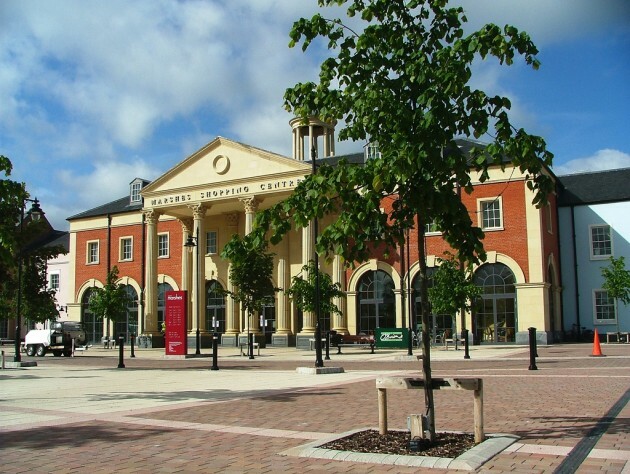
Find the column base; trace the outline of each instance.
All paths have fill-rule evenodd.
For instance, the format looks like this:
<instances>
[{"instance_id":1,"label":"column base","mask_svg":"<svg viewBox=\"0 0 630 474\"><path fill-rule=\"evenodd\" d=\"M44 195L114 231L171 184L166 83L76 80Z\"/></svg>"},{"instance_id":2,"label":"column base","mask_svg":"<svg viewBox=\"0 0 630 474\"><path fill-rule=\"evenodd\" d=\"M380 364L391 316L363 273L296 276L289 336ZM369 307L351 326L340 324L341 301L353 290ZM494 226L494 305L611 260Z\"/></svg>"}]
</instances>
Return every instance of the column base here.
<instances>
[{"instance_id":1,"label":"column base","mask_svg":"<svg viewBox=\"0 0 630 474\"><path fill-rule=\"evenodd\" d=\"M271 345L275 347L294 347L296 344L296 336L289 334L272 334L271 341Z\"/></svg>"},{"instance_id":2,"label":"column base","mask_svg":"<svg viewBox=\"0 0 630 474\"><path fill-rule=\"evenodd\" d=\"M552 334L545 331L536 331L536 343L539 345L548 345L552 342L553 338ZM529 331L518 331L515 336L515 345L529 345Z\"/></svg>"},{"instance_id":3,"label":"column base","mask_svg":"<svg viewBox=\"0 0 630 474\"><path fill-rule=\"evenodd\" d=\"M296 335L296 349L301 350L311 350L311 344L310 340L315 338L315 333L301 333Z\"/></svg>"},{"instance_id":4,"label":"column base","mask_svg":"<svg viewBox=\"0 0 630 474\"><path fill-rule=\"evenodd\" d=\"M137 337L137 344L138 348L165 348L165 339L163 334L142 334Z\"/></svg>"}]
</instances>

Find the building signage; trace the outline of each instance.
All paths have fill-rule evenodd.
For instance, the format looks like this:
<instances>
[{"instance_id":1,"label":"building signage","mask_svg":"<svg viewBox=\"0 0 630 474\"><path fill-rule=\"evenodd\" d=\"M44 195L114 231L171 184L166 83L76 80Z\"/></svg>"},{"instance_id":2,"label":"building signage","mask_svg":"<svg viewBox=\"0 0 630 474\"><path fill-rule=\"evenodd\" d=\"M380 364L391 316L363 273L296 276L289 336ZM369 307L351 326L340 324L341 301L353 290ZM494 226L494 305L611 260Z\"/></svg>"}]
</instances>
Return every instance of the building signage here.
<instances>
[{"instance_id":1,"label":"building signage","mask_svg":"<svg viewBox=\"0 0 630 474\"><path fill-rule=\"evenodd\" d=\"M163 206L175 204L188 203L248 195L253 194L269 192L277 190L293 189L305 178L299 177L297 178L287 179L254 183L247 185L241 185L196 191L188 193L170 194L166 194L162 196L157 196L146 200L149 202L149 207Z\"/></svg>"},{"instance_id":2,"label":"building signage","mask_svg":"<svg viewBox=\"0 0 630 474\"><path fill-rule=\"evenodd\" d=\"M170 355L185 356L187 353L187 323L188 317L187 313L188 303L188 298L187 291L165 291L165 354Z\"/></svg>"},{"instance_id":3,"label":"building signage","mask_svg":"<svg viewBox=\"0 0 630 474\"><path fill-rule=\"evenodd\" d=\"M377 328L375 336L376 336L375 341L376 347L383 348L389 347L390 348L407 348L409 339L409 330L406 328Z\"/></svg>"}]
</instances>

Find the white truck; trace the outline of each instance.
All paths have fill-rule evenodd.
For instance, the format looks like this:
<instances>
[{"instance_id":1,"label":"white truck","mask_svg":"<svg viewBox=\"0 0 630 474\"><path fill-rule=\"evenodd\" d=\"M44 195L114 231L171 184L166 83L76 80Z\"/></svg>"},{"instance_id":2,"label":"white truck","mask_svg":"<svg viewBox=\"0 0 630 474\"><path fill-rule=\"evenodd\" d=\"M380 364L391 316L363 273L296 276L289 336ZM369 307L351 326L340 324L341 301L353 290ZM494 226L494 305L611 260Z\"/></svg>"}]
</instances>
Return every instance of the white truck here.
<instances>
[{"instance_id":1,"label":"white truck","mask_svg":"<svg viewBox=\"0 0 630 474\"><path fill-rule=\"evenodd\" d=\"M51 324L50 329L34 330L30 330L25 337L24 348L27 355L31 356L36 355L42 358L48 351L52 351L53 355L57 357L64 355L68 357L72 355L73 349L79 347L83 347L86 342L86 336L80 322L72 321L59 321Z\"/></svg>"}]
</instances>

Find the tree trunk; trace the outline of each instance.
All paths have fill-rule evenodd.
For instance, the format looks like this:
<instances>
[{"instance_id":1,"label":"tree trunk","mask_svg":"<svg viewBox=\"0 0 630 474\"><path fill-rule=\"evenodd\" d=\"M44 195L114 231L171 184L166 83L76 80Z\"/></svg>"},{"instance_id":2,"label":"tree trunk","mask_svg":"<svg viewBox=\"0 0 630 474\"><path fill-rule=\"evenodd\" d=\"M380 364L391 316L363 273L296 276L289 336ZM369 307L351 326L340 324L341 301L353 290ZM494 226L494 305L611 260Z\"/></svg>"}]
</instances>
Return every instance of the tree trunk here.
<instances>
[{"instance_id":1,"label":"tree trunk","mask_svg":"<svg viewBox=\"0 0 630 474\"><path fill-rule=\"evenodd\" d=\"M429 321L430 313L429 309L428 286L426 260L425 235L426 222L423 216L418 213L418 245L419 267L420 288L422 320L422 329L423 357L422 362L426 415L428 419L428 428L429 434L428 438L430 442L435 442L435 413L433 395L430 355L430 340Z\"/></svg>"}]
</instances>

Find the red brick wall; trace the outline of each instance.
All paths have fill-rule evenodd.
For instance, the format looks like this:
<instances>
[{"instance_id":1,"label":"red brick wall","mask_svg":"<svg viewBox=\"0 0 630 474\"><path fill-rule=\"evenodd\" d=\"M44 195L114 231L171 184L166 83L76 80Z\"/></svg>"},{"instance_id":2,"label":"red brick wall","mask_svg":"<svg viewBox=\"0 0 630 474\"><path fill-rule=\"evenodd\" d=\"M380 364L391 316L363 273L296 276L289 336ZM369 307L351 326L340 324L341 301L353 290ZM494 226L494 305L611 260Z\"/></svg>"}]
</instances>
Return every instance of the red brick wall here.
<instances>
[{"instance_id":1,"label":"red brick wall","mask_svg":"<svg viewBox=\"0 0 630 474\"><path fill-rule=\"evenodd\" d=\"M111 228L111 239L109 243L110 257L110 266L118 265L119 277L131 277L141 285L143 278L144 269L142 265L143 257L143 226L139 224L130 225ZM75 288L79 289L88 279L95 278L104 283L107 275L107 228L81 231L76 233L76 263ZM177 220L158 222L158 233L169 232L169 258L159 258L157 264L157 270L159 274L165 274L173 278L181 288L181 263L182 241L182 228ZM133 261L119 261L121 237L133 237ZM99 263L87 265L86 261L87 241L99 240Z\"/></svg>"}]
</instances>

